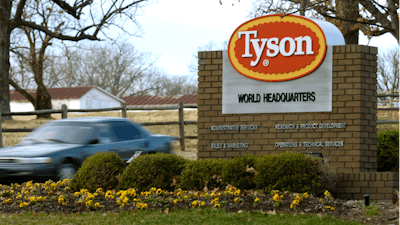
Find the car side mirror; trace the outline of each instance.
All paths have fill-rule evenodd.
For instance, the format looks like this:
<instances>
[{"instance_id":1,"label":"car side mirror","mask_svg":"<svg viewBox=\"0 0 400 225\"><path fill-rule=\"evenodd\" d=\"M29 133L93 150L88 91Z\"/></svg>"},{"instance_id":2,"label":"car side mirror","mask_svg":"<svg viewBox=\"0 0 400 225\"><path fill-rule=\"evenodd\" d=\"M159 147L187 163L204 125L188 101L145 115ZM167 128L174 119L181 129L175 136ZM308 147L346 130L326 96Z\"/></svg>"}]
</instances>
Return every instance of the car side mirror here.
<instances>
[{"instance_id":1,"label":"car side mirror","mask_svg":"<svg viewBox=\"0 0 400 225\"><path fill-rule=\"evenodd\" d=\"M94 138L94 139L89 140L87 144L88 145L96 144L100 143L100 140L98 138Z\"/></svg>"}]
</instances>

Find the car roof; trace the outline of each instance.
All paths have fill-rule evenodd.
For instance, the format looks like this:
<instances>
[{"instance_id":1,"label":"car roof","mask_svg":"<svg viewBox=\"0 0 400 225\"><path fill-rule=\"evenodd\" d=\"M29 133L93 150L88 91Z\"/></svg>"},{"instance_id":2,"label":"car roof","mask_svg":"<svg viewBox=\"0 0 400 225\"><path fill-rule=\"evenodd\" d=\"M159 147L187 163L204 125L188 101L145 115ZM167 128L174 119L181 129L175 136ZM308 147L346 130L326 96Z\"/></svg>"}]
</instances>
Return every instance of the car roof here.
<instances>
[{"instance_id":1,"label":"car roof","mask_svg":"<svg viewBox=\"0 0 400 225\"><path fill-rule=\"evenodd\" d=\"M129 120L125 118L115 117L78 117L74 118L69 118L58 120L52 121L55 122L91 122L100 122L117 121L129 121Z\"/></svg>"}]
</instances>

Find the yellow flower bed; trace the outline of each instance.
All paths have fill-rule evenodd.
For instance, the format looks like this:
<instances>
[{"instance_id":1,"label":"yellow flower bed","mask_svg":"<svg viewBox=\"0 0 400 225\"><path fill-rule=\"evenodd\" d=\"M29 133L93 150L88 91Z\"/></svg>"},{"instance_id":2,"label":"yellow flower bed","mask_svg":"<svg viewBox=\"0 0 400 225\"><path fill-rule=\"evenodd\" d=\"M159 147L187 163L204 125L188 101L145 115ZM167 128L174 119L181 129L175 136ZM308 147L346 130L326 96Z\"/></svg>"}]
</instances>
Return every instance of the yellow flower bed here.
<instances>
[{"instance_id":1,"label":"yellow flower bed","mask_svg":"<svg viewBox=\"0 0 400 225\"><path fill-rule=\"evenodd\" d=\"M273 190L269 195L261 194L256 191L243 191L235 187L227 187L225 191L216 190L208 191L188 191L177 189L172 192L153 187L146 191L139 191L134 188L130 188L126 190L105 190L99 187L93 194L86 189L84 189L74 192L68 187L70 180L65 180L56 182L48 181L44 183L33 183L32 181L22 184L0 185L0 207L5 206L12 206L20 209L40 205L50 201L56 201L60 207L69 206L74 206L88 210L99 210L105 208L107 204L113 203L123 210L134 210L132 209L144 210L149 208L177 206L182 204L194 208L202 207L223 208L227 204L249 204L255 208L265 206L272 203L274 207L280 207L285 202L284 207L289 207L286 209L294 210L300 206L306 199L311 196L307 193L290 193L277 190ZM325 191L323 198L319 199L322 202L333 198L329 191ZM326 204L323 208L324 212L335 211L335 208L331 205ZM246 203L250 199L253 201Z\"/></svg>"}]
</instances>

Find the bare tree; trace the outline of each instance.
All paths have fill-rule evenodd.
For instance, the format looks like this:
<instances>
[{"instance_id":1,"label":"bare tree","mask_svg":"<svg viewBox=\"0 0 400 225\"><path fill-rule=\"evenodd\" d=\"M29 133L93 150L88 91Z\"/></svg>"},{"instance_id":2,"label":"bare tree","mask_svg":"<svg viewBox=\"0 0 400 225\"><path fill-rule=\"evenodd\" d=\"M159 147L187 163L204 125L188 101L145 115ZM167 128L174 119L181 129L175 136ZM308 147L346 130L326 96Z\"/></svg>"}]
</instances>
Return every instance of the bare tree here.
<instances>
[{"instance_id":1,"label":"bare tree","mask_svg":"<svg viewBox=\"0 0 400 225\"><path fill-rule=\"evenodd\" d=\"M26 62L23 64L19 64L22 68L26 68L32 75L37 88L35 97L30 94L17 83L10 78L9 82L13 87L30 101L34 106L35 110L48 109L52 108L51 96L43 80L44 66L46 59L45 53L47 48L52 45L52 41L53 37L47 34L23 25L17 34L21 35L25 37L23 40L19 40L19 42L15 42L16 46L12 46L12 52L15 53L21 62ZM52 11L55 7L55 3L51 2L44 4L38 1L26 0L26 7L24 12L21 16L23 20L38 21L43 26L48 27L53 25L56 26L55 31L57 34L64 23L61 19L63 16L61 11L56 12ZM50 114L44 114L40 115L37 115L37 118L44 117L50 117Z\"/></svg>"},{"instance_id":2,"label":"bare tree","mask_svg":"<svg viewBox=\"0 0 400 225\"><path fill-rule=\"evenodd\" d=\"M378 36L390 32L399 42L399 4L398 0L387 0L383 1L369 0L283 0L256 0L253 4L253 8L251 14L252 18L272 13L294 14L298 13L312 17L322 18L336 25L342 32L347 44L358 44L358 31L360 30L369 37Z\"/></svg>"},{"instance_id":3,"label":"bare tree","mask_svg":"<svg viewBox=\"0 0 400 225\"><path fill-rule=\"evenodd\" d=\"M207 44L200 46L197 49L197 51L192 53L192 59L190 63L191 64L186 65L188 66L189 73L190 72L194 74L197 75L198 69L198 52L203 51L208 51L227 50L228 48L228 41L225 41L219 44L213 41L209 41Z\"/></svg>"},{"instance_id":4,"label":"bare tree","mask_svg":"<svg viewBox=\"0 0 400 225\"><path fill-rule=\"evenodd\" d=\"M92 83L88 84L87 82L88 78L92 76L92 74L88 73L88 69L86 63L90 60L85 57L91 57L89 53L91 48L96 48L94 44L86 48L83 44L79 43L72 45L67 45L66 43L62 43L62 50L56 54L48 58L49 65L46 71L46 83L55 85L52 87L71 87L84 86L97 85ZM97 62L101 63L102 61Z\"/></svg>"},{"instance_id":5,"label":"bare tree","mask_svg":"<svg viewBox=\"0 0 400 225\"><path fill-rule=\"evenodd\" d=\"M146 0L72 0L68 1L60 0L35 0L34 3L43 5L35 16L30 16L30 10L32 10L29 0L0 0L0 108L2 112L9 112L10 108L9 104L10 100L9 94L10 74L10 43L11 45L10 34L15 30L26 30L30 32L38 31L50 39L55 39L72 41L91 40L99 40L100 32L105 36L105 31L113 26L123 29L121 25L126 19L135 22L135 15L138 9L146 3ZM47 103L49 95L41 79L34 79L38 84L38 88L35 103L35 108L40 109L50 107ZM52 17L55 23L44 23L40 14L49 9L52 12L58 12L64 16ZM43 59L39 57L36 62L31 61L31 64L40 63ZM55 7L46 7L51 4ZM37 71L44 68L36 68ZM6 117L7 120L12 117Z\"/></svg>"},{"instance_id":6,"label":"bare tree","mask_svg":"<svg viewBox=\"0 0 400 225\"><path fill-rule=\"evenodd\" d=\"M181 94L186 95L193 95L198 93L198 83L196 79L198 71L198 52L203 51L213 51L228 50L228 41L220 42L222 43L217 43L213 41L210 41L206 44L198 47L196 52L192 52L192 58L191 63L187 65L188 69L192 76L184 76L178 77L180 76L171 77L166 79L163 85L163 91L161 95L177 95Z\"/></svg>"},{"instance_id":7,"label":"bare tree","mask_svg":"<svg viewBox=\"0 0 400 225\"><path fill-rule=\"evenodd\" d=\"M26 61L21 57L14 56L11 63L10 72L10 81L14 82L16 84L10 83L13 86L18 86L21 88L25 90L34 86L34 82L30 72L28 68L27 69Z\"/></svg>"},{"instance_id":8,"label":"bare tree","mask_svg":"<svg viewBox=\"0 0 400 225\"><path fill-rule=\"evenodd\" d=\"M73 87L71 80L76 80L76 78L72 76L65 76L66 71L62 71L67 68L71 68L70 75L74 74L75 70L79 70L79 68L71 66L75 63L73 60L64 60L64 56L59 52L62 51L60 47L58 47L51 51L47 51L46 55L46 59L44 63L43 78L43 82L47 88L68 87ZM62 83L65 85L60 85Z\"/></svg>"},{"instance_id":9,"label":"bare tree","mask_svg":"<svg viewBox=\"0 0 400 225\"><path fill-rule=\"evenodd\" d=\"M159 68L155 68L151 71L152 72L147 74L147 75L140 78L136 81L134 82L133 89L127 96L147 96L149 95L156 96L160 94L163 88L163 86L162 86L166 76L167 76L163 70Z\"/></svg>"},{"instance_id":10,"label":"bare tree","mask_svg":"<svg viewBox=\"0 0 400 225\"><path fill-rule=\"evenodd\" d=\"M378 75L377 80L377 92L388 92L399 91L399 54L398 47L393 47L382 52L378 54L378 61L377 70L378 68L377 75ZM393 97L379 97L378 105L379 103L381 106L384 101L386 106L390 99L394 99ZM396 96L395 99L398 99ZM397 104L398 107L398 101Z\"/></svg>"},{"instance_id":11,"label":"bare tree","mask_svg":"<svg viewBox=\"0 0 400 225\"><path fill-rule=\"evenodd\" d=\"M377 88L379 92L388 91L399 91L399 54L398 47L394 47L384 51L378 55L378 63L377 67L378 69L377 73L378 77Z\"/></svg>"},{"instance_id":12,"label":"bare tree","mask_svg":"<svg viewBox=\"0 0 400 225\"><path fill-rule=\"evenodd\" d=\"M360 25L358 22L361 17L359 14L359 0L338 0L334 1L330 0L258 0L253 3L251 15L255 17L271 13L290 14L296 14L298 13L303 16L322 18L336 25L341 31L347 44L358 44L358 32L360 29ZM307 10L309 14L306 14Z\"/></svg>"},{"instance_id":13,"label":"bare tree","mask_svg":"<svg viewBox=\"0 0 400 225\"><path fill-rule=\"evenodd\" d=\"M46 69L44 82L47 84L53 84L57 87L98 86L118 96L139 96L150 95L157 96L186 95L197 94L197 79L193 76L167 76L165 72L157 65L158 58L149 52L142 52L137 50L133 45L126 42L107 42L102 45L98 44L85 47L80 45L72 46L64 46L62 54L54 55L48 58L49 65ZM209 44L209 46L214 46L214 44ZM199 50L205 49L200 47Z\"/></svg>"},{"instance_id":14,"label":"bare tree","mask_svg":"<svg viewBox=\"0 0 400 225\"><path fill-rule=\"evenodd\" d=\"M159 78L163 72L157 65L158 57L154 55L150 52L140 51L131 44L125 41L120 42L107 42L103 44L93 44L86 48L79 46L69 47L65 46L62 55L52 57L48 70L47 83L60 87L91 86L98 86L119 97L145 95L149 92L160 89L161 82Z\"/></svg>"},{"instance_id":15,"label":"bare tree","mask_svg":"<svg viewBox=\"0 0 400 225\"><path fill-rule=\"evenodd\" d=\"M86 83L99 86L113 94L118 96L122 96L131 94L135 94L135 90L134 83L149 77L154 71L158 57L154 57L151 52L143 52L139 51L132 45L125 42L119 45L117 44L110 46L105 46L97 48L92 48L86 57L87 61L86 66L87 64L88 73L94 76L87 80Z\"/></svg>"},{"instance_id":16,"label":"bare tree","mask_svg":"<svg viewBox=\"0 0 400 225\"><path fill-rule=\"evenodd\" d=\"M186 95L194 95L198 93L197 90L198 90L197 85L198 87L197 81L194 77L190 76L172 76L170 77L164 77L162 81L161 89L154 95L159 96L165 96Z\"/></svg>"}]
</instances>

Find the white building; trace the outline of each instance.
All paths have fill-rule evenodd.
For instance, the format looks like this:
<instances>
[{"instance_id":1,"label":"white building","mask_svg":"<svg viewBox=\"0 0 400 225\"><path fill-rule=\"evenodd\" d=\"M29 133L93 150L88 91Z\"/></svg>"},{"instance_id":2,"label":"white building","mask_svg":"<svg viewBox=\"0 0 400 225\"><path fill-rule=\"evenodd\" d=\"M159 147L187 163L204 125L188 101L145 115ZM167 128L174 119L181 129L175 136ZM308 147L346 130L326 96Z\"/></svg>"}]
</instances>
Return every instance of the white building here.
<instances>
[{"instance_id":1,"label":"white building","mask_svg":"<svg viewBox=\"0 0 400 225\"><path fill-rule=\"evenodd\" d=\"M122 107L125 101L106 91L96 86L97 87L82 87L60 88L48 88L49 93L52 97L52 103L53 109L61 109L62 104L67 105L68 109L92 109L101 108ZM11 112L23 112L34 111L34 106L24 97L19 93L14 90L10 90L10 108ZM34 97L36 90L27 90Z\"/></svg>"}]
</instances>

